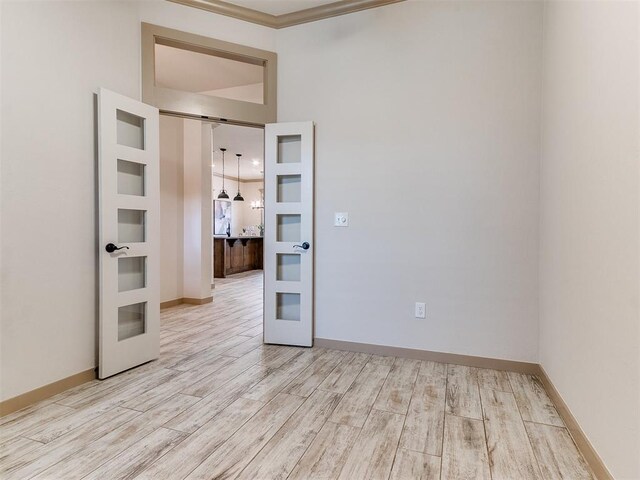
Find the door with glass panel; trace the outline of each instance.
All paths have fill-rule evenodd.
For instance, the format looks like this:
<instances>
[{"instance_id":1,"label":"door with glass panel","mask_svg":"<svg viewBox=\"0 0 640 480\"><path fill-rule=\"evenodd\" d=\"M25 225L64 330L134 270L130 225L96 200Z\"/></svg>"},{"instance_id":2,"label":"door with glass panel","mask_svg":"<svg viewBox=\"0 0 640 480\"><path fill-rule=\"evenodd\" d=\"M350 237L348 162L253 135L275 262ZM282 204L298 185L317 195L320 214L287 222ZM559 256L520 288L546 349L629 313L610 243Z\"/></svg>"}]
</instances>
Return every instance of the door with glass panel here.
<instances>
[{"instance_id":1,"label":"door with glass panel","mask_svg":"<svg viewBox=\"0 0 640 480\"><path fill-rule=\"evenodd\" d=\"M98 97L99 191L99 262L100 275L99 306L99 378L105 378L159 357L159 321L160 315L159 282L159 113L156 108L101 88Z\"/></svg>"},{"instance_id":2,"label":"door with glass panel","mask_svg":"<svg viewBox=\"0 0 640 480\"><path fill-rule=\"evenodd\" d=\"M303 346L313 346L313 249L314 220L313 216L314 160L314 126L312 122L267 124L265 128L265 217L264 250L265 291L264 306L264 339L266 343Z\"/></svg>"}]
</instances>

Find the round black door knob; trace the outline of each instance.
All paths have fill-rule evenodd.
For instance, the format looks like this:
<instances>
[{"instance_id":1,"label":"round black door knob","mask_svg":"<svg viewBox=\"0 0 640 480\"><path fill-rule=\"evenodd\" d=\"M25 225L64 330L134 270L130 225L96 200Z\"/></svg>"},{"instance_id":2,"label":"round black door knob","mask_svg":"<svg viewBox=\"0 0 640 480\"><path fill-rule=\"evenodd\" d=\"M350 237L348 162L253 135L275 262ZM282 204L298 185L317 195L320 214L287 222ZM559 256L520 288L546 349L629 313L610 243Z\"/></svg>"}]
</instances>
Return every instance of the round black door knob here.
<instances>
[{"instance_id":1,"label":"round black door knob","mask_svg":"<svg viewBox=\"0 0 640 480\"><path fill-rule=\"evenodd\" d=\"M124 249L129 249L129 247L127 246L123 246L119 247L112 243L108 243L105 247L105 249L108 253L112 253L119 250Z\"/></svg>"},{"instance_id":2,"label":"round black door knob","mask_svg":"<svg viewBox=\"0 0 640 480\"><path fill-rule=\"evenodd\" d=\"M310 248L310 244L308 242L304 242L300 245L294 245L294 248L303 248L301 249L308 250Z\"/></svg>"}]
</instances>

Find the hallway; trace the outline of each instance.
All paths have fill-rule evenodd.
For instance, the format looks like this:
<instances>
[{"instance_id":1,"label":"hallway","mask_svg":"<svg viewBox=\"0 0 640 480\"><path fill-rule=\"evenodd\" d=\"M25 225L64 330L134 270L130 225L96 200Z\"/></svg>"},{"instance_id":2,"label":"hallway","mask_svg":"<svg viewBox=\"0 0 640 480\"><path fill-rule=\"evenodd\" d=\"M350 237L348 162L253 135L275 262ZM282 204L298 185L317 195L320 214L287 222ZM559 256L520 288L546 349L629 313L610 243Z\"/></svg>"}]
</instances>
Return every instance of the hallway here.
<instances>
[{"instance_id":1,"label":"hallway","mask_svg":"<svg viewBox=\"0 0 640 480\"><path fill-rule=\"evenodd\" d=\"M120 478L177 479L243 478L248 479L307 479L311 478L374 479L584 479L592 477L538 379L525 375L430 362L341 351L262 345L262 272L253 272L219 280L216 286L213 303L201 306L182 305L162 311L161 359L103 381L92 381L0 420L2 479L111 479Z\"/></svg>"}]
</instances>

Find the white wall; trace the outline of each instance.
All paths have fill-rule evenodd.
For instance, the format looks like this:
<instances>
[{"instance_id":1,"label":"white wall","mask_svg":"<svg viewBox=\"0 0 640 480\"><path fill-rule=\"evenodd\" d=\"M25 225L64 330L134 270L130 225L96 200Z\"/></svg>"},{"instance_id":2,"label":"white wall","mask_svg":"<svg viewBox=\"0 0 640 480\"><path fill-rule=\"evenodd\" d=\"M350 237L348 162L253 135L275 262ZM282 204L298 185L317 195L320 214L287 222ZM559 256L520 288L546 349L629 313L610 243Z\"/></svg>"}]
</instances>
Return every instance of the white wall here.
<instances>
[{"instance_id":1,"label":"white wall","mask_svg":"<svg viewBox=\"0 0 640 480\"><path fill-rule=\"evenodd\" d=\"M211 201L211 125L200 121L160 116L160 205L162 218L160 248L161 261L160 272L160 302L186 298L202 299L211 296L212 255L211 224L212 220Z\"/></svg>"},{"instance_id":2,"label":"white wall","mask_svg":"<svg viewBox=\"0 0 640 480\"><path fill-rule=\"evenodd\" d=\"M3 155L2 138L3 133L2 124L2 116L0 113L0 361L4 358L3 353L3 345L2 338L3 330L2 326L3 322L2 320L3 316L2 302L4 285L4 277L2 277L2 273L4 271L3 264L2 243L3 245L3 223L1 218L2 214L2 204L3 200L2 191L2 167L3 163L2 159ZM3 46L2 35L0 30L0 109L2 105L3 91L2 58ZM0 29L2 25L2 3L0 3ZM0 378L0 399L2 398L3 392L2 380ZM2 373L0 367L0 374Z\"/></svg>"},{"instance_id":3,"label":"white wall","mask_svg":"<svg viewBox=\"0 0 640 480\"><path fill-rule=\"evenodd\" d=\"M316 337L529 361L537 361L538 315L538 160L542 3L533 1L428 2L410 1L277 31L279 121L316 121L316 242L316 311ZM349 211L349 228L332 227L334 211ZM414 319L415 301L427 302L427 320Z\"/></svg>"},{"instance_id":4,"label":"white wall","mask_svg":"<svg viewBox=\"0 0 640 480\"><path fill-rule=\"evenodd\" d=\"M183 298L204 299L211 297L212 261L212 192L211 187L212 139L211 124L202 124L199 120L185 119L183 123L184 127L184 196L183 200L184 210L183 239Z\"/></svg>"},{"instance_id":5,"label":"white wall","mask_svg":"<svg viewBox=\"0 0 640 480\"><path fill-rule=\"evenodd\" d=\"M640 74L640 10L638 2L575 2L553 1L546 4L544 20L544 94L541 174L540 327L540 361L615 479L640 479L640 193Z\"/></svg>"},{"instance_id":6,"label":"white wall","mask_svg":"<svg viewBox=\"0 0 640 480\"><path fill-rule=\"evenodd\" d=\"M161 243L161 302L183 298L183 250L184 240L183 235L184 215L183 210L184 206L183 143L183 120L175 117L160 116L160 171Z\"/></svg>"},{"instance_id":7,"label":"white wall","mask_svg":"<svg viewBox=\"0 0 640 480\"><path fill-rule=\"evenodd\" d=\"M140 22L144 21L273 51L275 47L274 30L163 1L83 2L2 2L1 20L2 119L1 256L1 399L9 398L93 367L96 363L95 339L96 311L95 153L93 123L93 94L102 86L139 99L140 83Z\"/></svg>"}]
</instances>

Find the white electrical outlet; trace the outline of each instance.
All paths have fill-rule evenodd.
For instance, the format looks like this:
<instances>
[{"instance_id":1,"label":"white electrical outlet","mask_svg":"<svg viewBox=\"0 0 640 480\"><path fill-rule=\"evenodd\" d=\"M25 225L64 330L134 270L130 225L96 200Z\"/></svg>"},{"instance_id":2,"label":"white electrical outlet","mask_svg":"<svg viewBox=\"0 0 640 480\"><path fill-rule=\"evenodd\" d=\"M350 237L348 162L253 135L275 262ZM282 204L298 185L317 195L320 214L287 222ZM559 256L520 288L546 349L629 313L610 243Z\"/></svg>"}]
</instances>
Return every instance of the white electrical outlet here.
<instances>
[{"instance_id":1,"label":"white electrical outlet","mask_svg":"<svg viewBox=\"0 0 640 480\"><path fill-rule=\"evenodd\" d=\"M417 302L415 304L415 317L418 318L426 318L426 307L425 303Z\"/></svg>"},{"instance_id":2,"label":"white electrical outlet","mask_svg":"<svg viewBox=\"0 0 640 480\"><path fill-rule=\"evenodd\" d=\"M347 227L349 222L348 212L337 212L335 213L334 214L334 226L339 227Z\"/></svg>"}]
</instances>

